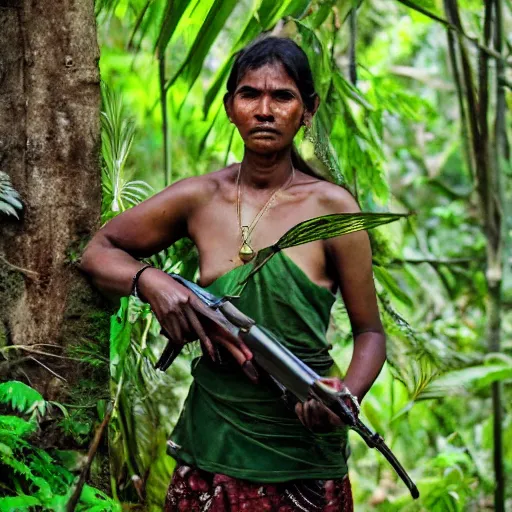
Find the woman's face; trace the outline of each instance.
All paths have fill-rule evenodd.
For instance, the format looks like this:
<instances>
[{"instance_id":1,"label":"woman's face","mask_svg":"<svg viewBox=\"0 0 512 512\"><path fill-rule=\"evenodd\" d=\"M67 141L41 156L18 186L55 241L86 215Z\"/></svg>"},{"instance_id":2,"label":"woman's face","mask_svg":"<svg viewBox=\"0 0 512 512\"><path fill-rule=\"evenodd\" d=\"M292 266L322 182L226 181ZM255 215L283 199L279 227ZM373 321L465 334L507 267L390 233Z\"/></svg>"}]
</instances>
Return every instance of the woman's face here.
<instances>
[{"instance_id":1,"label":"woman's face","mask_svg":"<svg viewBox=\"0 0 512 512\"><path fill-rule=\"evenodd\" d=\"M290 146L304 119L305 109L300 93L294 81L287 73L284 67L279 61L256 69L247 71L238 84L233 95L227 100L226 107L228 116L237 128L248 149L261 154L270 154L284 149Z\"/></svg>"}]
</instances>

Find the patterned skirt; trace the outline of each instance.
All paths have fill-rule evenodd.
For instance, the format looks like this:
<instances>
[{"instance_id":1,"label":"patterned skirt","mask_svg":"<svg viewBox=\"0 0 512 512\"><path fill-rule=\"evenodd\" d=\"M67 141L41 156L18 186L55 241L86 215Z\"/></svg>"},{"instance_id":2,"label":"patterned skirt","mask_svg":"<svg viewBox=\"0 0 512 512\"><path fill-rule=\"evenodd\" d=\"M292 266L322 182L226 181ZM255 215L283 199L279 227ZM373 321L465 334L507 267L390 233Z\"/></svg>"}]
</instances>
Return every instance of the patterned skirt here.
<instances>
[{"instance_id":1,"label":"patterned skirt","mask_svg":"<svg viewBox=\"0 0 512 512\"><path fill-rule=\"evenodd\" d=\"M222 474L206 472L200 469L184 465L178 465L168 489L164 512L333 512L353 512L353 503L350 482L348 477L336 480L299 480L277 484L262 484L234 478Z\"/></svg>"}]
</instances>

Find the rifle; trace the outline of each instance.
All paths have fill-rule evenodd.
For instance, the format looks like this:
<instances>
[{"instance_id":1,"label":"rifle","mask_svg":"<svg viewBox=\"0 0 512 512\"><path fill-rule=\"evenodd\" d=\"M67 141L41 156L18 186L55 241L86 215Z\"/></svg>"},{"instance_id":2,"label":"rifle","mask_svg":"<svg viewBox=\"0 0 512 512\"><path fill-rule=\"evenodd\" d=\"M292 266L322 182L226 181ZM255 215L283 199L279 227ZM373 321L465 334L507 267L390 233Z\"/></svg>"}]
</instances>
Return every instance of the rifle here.
<instances>
[{"instance_id":1,"label":"rifle","mask_svg":"<svg viewBox=\"0 0 512 512\"><path fill-rule=\"evenodd\" d=\"M235 307L230 301L230 297L219 298L197 285L175 274L169 275L193 292L215 315L210 316L218 325L243 341L252 352L255 361L270 377L282 394L283 398L287 401L290 393L299 400L303 402L311 398L315 398L333 412L351 429L358 433L370 448L375 448L385 457L408 488L414 500L419 497L419 491L401 464L379 434L374 432L363 423L344 400L348 395L342 391L337 391L321 382L322 378L289 350L270 332L261 328L250 318ZM154 368L165 371L180 353L182 346L177 346L169 342Z\"/></svg>"}]
</instances>

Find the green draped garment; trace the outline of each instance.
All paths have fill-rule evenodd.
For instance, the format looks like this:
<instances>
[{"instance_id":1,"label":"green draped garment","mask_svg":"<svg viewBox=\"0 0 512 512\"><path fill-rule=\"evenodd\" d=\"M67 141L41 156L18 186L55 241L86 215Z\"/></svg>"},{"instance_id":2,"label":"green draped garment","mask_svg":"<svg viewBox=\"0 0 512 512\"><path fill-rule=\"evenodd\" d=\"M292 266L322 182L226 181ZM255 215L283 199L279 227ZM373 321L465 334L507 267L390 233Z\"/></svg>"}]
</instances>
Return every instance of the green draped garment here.
<instances>
[{"instance_id":1,"label":"green draped garment","mask_svg":"<svg viewBox=\"0 0 512 512\"><path fill-rule=\"evenodd\" d=\"M340 478L347 474L347 429L343 426L328 434L313 433L301 424L296 415L269 385L251 383L236 364L216 365L203 356L192 363L194 380L178 423L172 435L172 440L180 446L179 456L182 461L208 471L259 482L280 482L303 478L327 479ZM239 284L251 272L252 264L235 268L217 279L206 289L218 296L239 295L233 302L240 310L277 335L283 344L321 375L326 375L333 363L326 338L331 308L336 298L330 291L312 282L300 268L283 252L279 252L244 284Z\"/></svg>"}]
</instances>

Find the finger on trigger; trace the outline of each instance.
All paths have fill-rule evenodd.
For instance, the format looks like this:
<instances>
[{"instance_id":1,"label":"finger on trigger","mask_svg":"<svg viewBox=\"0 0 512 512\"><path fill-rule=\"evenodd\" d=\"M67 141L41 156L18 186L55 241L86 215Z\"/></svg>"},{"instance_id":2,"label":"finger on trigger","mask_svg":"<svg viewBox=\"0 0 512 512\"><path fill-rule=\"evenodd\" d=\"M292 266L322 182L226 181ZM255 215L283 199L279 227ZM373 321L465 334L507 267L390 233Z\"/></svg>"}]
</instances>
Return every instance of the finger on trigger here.
<instances>
[{"instance_id":1,"label":"finger on trigger","mask_svg":"<svg viewBox=\"0 0 512 512\"><path fill-rule=\"evenodd\" d=\"M252 353L245 343L241 340L237 338L236 338L238 346L247 359L250 360L253 358L253 354Z\"/></svg>"},{"instance_id":2,"label":"finger on trigger","mask_svg":"<svg viewBox=\"0 0 512 512\"><path fill-rule=\"evenodd\" d=\"M231 354L235 359L240 366L241 366L248 360L244 353L234 344L230 342L219 336L215 338L215 341L226 348Z\"/></svg>"},{"instance_id":3,"label":"finger on trigger","mask_svg":"<svg viewBox=\"0 0 512 512\"><path fill-rule=\"evenodd\" d=\"M176 320L180 327L181 331L183 337L186 337L186 334L191 330L191 326L187 316L186 315L184 311L180 309L176 312L175 316Z\"/></svg>"},{"instance_id":4,"label":"finger on trigger","mask_svg":"<svg viewBox=\"0 0 512 512\"><path fill-rule=\"evenodd\" d=\"M343 422L338 415L337 415L329 409L327 407L326 415L327 413L328 420L331 426L335 427L340 426L344 423Z\"/></svg>"},{"instance_id":5,"label":"finger on trigger","mask_svg":"<svg viewBox=\"0 0 512 512\"><path fill-rule=\"evenodd\" d=\"M302 402L297 402L297 404L295 406L295 412L302 424L304 424L303 411L303 406Z\"/></svg>"},{"instance_id":6,"label":"finger on trigger","mask_svg":"<svg viewBox=\"0 0 512 512\"><path fill-rule=\"evenodd\" d=\"M304 422L307 428L312 429L312 425L311 408L312 400L308 400L304 402L303 406L303 410Z\"/></svg>"},{"instance_id":7,"label":"finger on trigger","mask_svg":"<svg viewBox=\"0 0 512 512\"><path fill-rule=\"evenodd\" d=\"M225 339L238 347L245 356L246 359L250 360L253 358L253 354L244 342L239 338L231 333L223 324L227 320L217 311L213 311L207 307L197 298L192 298L190 305L193 307L195 313L204 316L207 322L211 322L215 325L217 329L221 330Z\"/></svg>"},{"instance_id":8,"label":"finger on trigger","mask_svg":"<svg viewBox=\"0 0 512 512\"><path fill-rule=\"evenodd\" d=\"M249 379L254 383L258 383L258 378L259 376L257 371L251 361L247 360L242 364L242 369Z\"/></svg>"},{"instance_id":9,"label":"finger on trigger","mask_svg":"<svg viewBox=\"0 0 512 512\"><path fill-rule=\"evenodd\" d=\"M309 419L309 423L312 429L317 428L322 425L322 411L319 407L319 403L315 400L310 400L308 409Z\"/></svg>"},{"instance_id":10,"label":"finger on trigger","mask_svg":"<svg viewBox=\"0 0 512 512\"><path fill-rule=\"evenodd\" d=\"M169 334L169 338L175 343L181 343L181 335L179 325L176 320L172 317L167 318L164 326L165 331Z\"/></svg>"}]
</instances>

